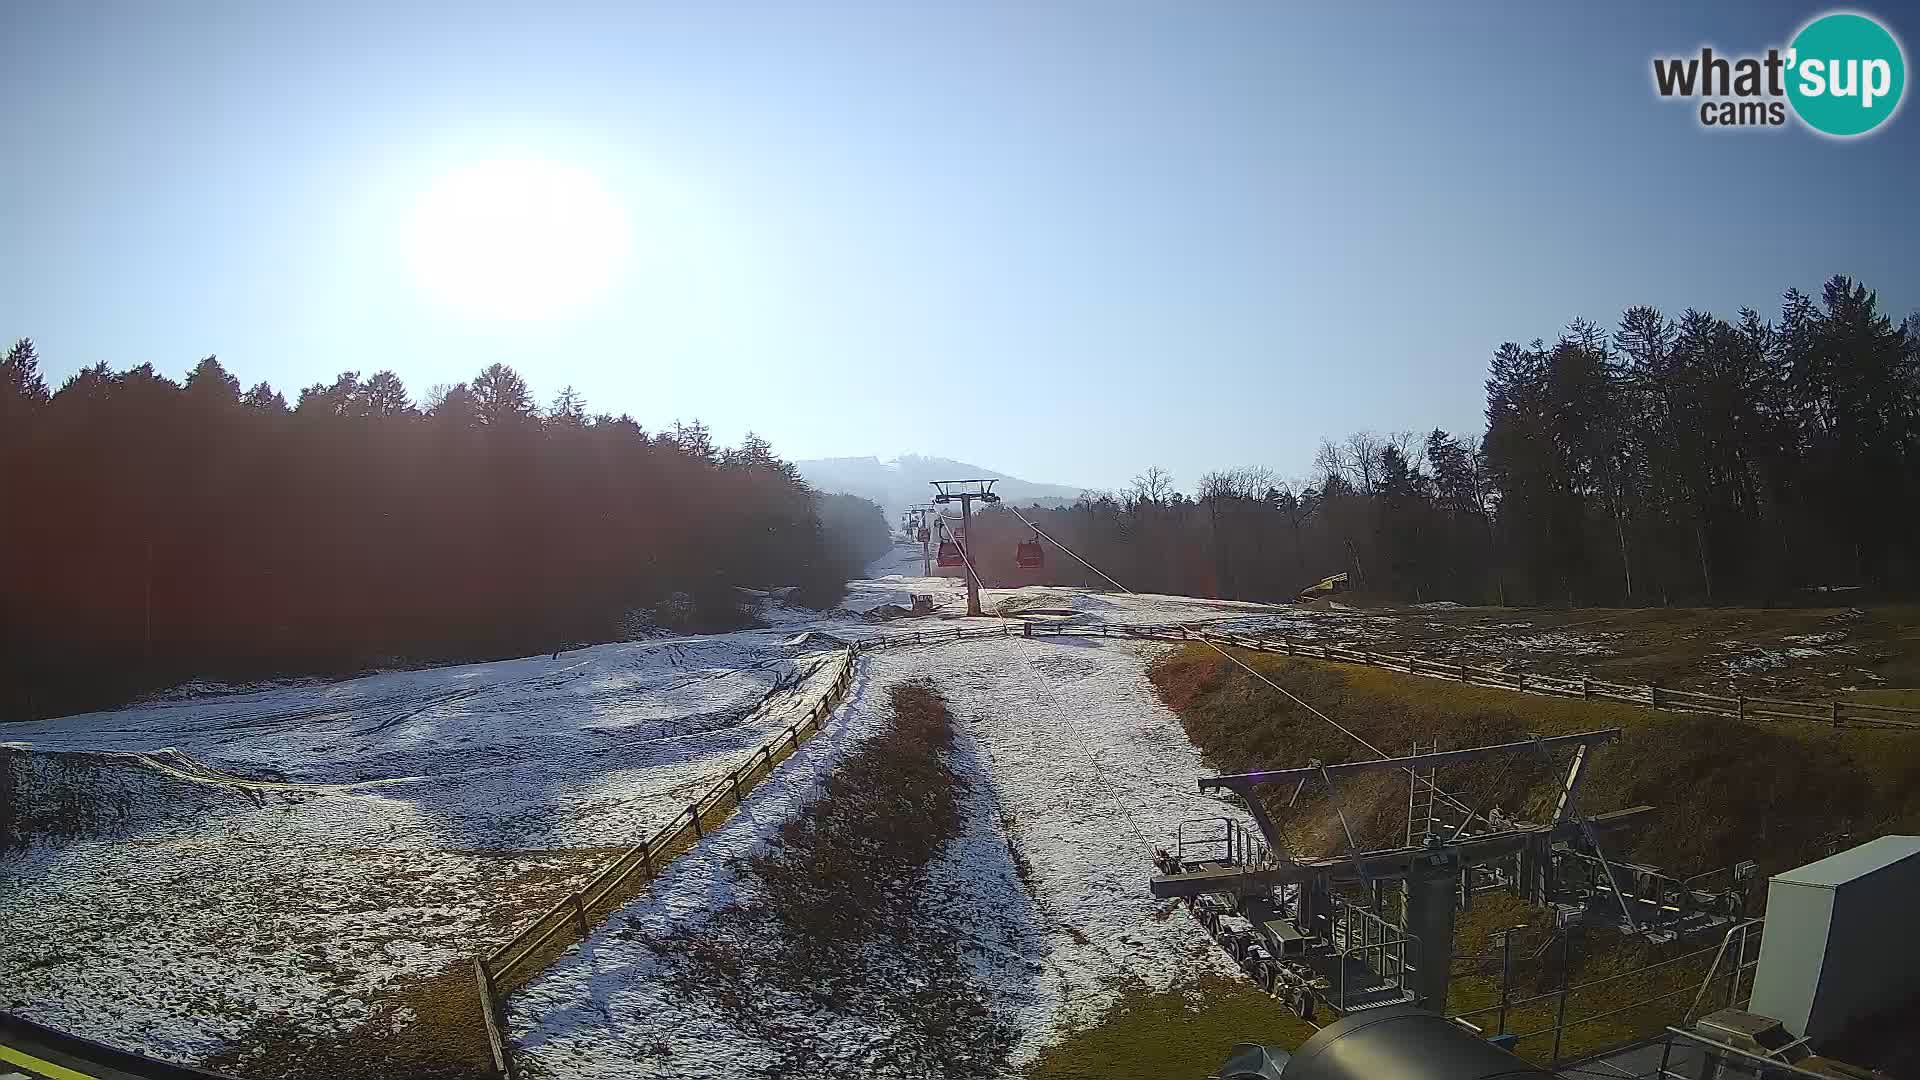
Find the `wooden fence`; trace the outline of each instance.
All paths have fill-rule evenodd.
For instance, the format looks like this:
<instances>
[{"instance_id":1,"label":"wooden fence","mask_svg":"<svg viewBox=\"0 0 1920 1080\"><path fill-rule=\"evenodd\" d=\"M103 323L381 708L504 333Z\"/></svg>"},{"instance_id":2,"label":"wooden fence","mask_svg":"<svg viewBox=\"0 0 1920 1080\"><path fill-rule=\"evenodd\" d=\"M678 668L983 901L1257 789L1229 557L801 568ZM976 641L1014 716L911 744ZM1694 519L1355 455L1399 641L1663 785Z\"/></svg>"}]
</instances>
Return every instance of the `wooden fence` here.
<instances>
[{"instance_id":1,"label":"wooden fence","mask_svg":"<svg viewBox=\"0 0 1920 1080\"><path fill-rule=\"evenodd\" d=\"M1920 716L1920 709L1836 701L1817 703L1740 695L1729 697L1648 685L1634 686L1581 678L1558 678L1475 665L1280 638L1210 633L1186 624L1072 626L1019 621L992 626L913 631L863 640L845 646L840 673L806 717L785 728L648 838L625 850L579 889L560 900L491 952L474 958L476 977L496 1069L505 1077L515 1076L502 1010L505 994L518 987L516 971L524 978L545 967L632 896L632 886L657 876L668 861L690 848L739 807L746 793L772 773L774 767L820 730L848 693L859 655L867 652L999 637L1113 637L1171 642L1201 642L1265 653L1366 665L1423 677L1557 696L1609 699L1666 711L1720 714L1744 720L1790 720L1920 730L1920 721L1898 719L1900 715Z\"/></svg>"},{"instance_id":2,"label":"wooden fence","mask_svg":"<svg viewBox=\"0 0 1920 1080\"><path fill-rule=\"evenodd\" d=\"M628 900L639 885L658 875L669 861L689 849L740 806L746 794L823 727L851 688L859 646L848 646L842 656L840 669L827 691L803 718L792 722L651 835L630 846L575 891L569 893L491 951L474 958L474 968L492 1056L499 1075L517 1076L505 1030L503 1006L506 994L546 966Z\"/></svg>"},{"instance_id":3,"label":"wooden fence","mask_svg":"<svg viewBox=\"0 0 1920 1080\"><path fill-rule=\"evenodd\" d=\"M1744 720L1787 720L1914 730L1920 730L1920 722L1899 717L1920 717L1920 709L1835 700L1815 703L1745 695L1726 696L1647 685L1635 686L1582 678L1560 678L1412 656L1399 656L1368 650L1247 636L1192 633L1189 638L1262 652L1368 665L1409 674L1556 696L1602 698L1668 711L1717 714Z\"/></svg>"}]
</instances>

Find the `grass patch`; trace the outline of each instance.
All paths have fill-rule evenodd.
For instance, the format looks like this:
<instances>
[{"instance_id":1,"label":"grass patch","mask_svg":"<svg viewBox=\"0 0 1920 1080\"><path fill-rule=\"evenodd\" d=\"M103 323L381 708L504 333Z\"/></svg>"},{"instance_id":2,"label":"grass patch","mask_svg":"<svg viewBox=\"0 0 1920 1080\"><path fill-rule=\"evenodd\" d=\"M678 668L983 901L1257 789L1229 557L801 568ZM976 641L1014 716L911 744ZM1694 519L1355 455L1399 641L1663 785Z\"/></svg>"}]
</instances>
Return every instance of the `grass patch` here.
<instances>
[{"instance_id":1,"label":"grass patch","mask_svg":"<svg viewBox=\"0 0 1920 1080\"><path fill-rule=\"evenodd\" d=\"M204 1062L206 1068L253 1080L330 1080L406 1078L410 1080L492 1080L494 1074L470 960L454 962L434 976L381 995L373 1004L372 1017L346 1032L315 1032L278 1018L262 1018L229 1048Z\"/></svg>"},{"instance_id":2,"label":"grass patch","mask_svg":"<svg viewBox=\"0 0 1920 1080\"><path fill-rule=\"evenodd\" d=\"M1164 1080L1175 1077L1205 1077L1221 1067L1235 1042L1256 1042L1296 1049L1314 1029L1244 981L1209 975L1187 988L1160 992L1132 989L1097 1023L1069 1033L1064 1040L1042 1052L1026 1071L1027 1080Z\"/></svg>"},{"instance_id":3,"label":"grass patch","mask_svg":"<svg viewBox=\"0 0 1920 1080\"><path fill-rule=\"evenodd\" d=\"M1018 1033L988 1011L989 988L979 985L964 952L967 943L938 917L927 870L962 826L967 781L945 761L955 735L945 701L929 685L903 684L889 688L892 725L848 755L825 780L819 798L781 829L768 849L750 858L740 884L741 899L722 909L696 934L641 938L662 962L668 983L684 999L708 1003L744 1031L781 1049L770 1067L785 1076L906 1075L968 1080L1001 1074ZM861 1049L857 1065L843 1060L848 1048L835 1029L838 1018L890 1036ZM801 1010L822 1021L798 1032L793 1017Z\"/></svg>"},{"instance_id":4,"label":"grass patch","mask_svg":"<svg viewBox=\"0 0 1920 1080\"><path fill-rule=\"evenodd\" d=\"M1581 797L1589 813L1648 803L1660 810L1654 820L1618 840L1614 854L1688 875L1755 858L1765 876L1820 857L1836 843L1920 828L1920 737L1902 732L1666 714L1602 700L1552 698L1410 676L1379 669L1236 651L1241 659L1387 752L1405 752L1415 738L1454 748L1616 726L1624 734L1594 757ZM1525 923L1513 947L1512 999L1556 995L1508 1010L1506 1031L1528 1033L1554 1024L1562 975L1572 985L1607 980L1569 993L1561 1057L1575 1057L1656 1032L1688 1008L1712 957L1688 955L1716 942L1696 941L1658 946L1601 927L1580 931L1566 957L1549 934L1550 916L1504 894L1483 894L1459 917L1449 1009L1458 1013L1497 1004L1502 973L1495 931ZM1213 766L1228 771L1369 758L1363 747L1208 649L1191 645L1152 664L1149 677ZM1476 808L1494 805L1537 821L1548 818L1565 766L1492 760L1444 769L1438 782ZM1403 843L1407 789L1404 776L1369 774L1340 783L1340 801L1364 847ZM1289 810L1290 790L1263 793L1297 854L1331 854L1345 840L1326 796L1311 785ZM1554 1051L1550 1033L1521 1041L1520 1055L1544 1063ZM1472 1017L1492 1031L1495 1015Z\"/></svg>"},{"instance_id":5,"label":"grass patch","mask_svg":"<svg viewBox=\"0 0 1920 1080\"><path fill-rule=\"evenodd\" d=\"M1551 914L1504 893L1479 894L1456 923L1455 956L1448 1006L1450 1013L1471 1013L1498 1005L1503 956L1496 932L1525 925L1512 935L1510 1003L1548 994L1544 999L1509 1008L1504 1031L1527 1034L1555 1024L1563 965L1569 987L1598 983L1569 991L1566 1015L1569 1026L1561 1044L1561 1058L1578 1057L1658 1032L1687 1009L1712 961L1711 953L1695 955L1718 945L1705 939L1657 946L1610 929L1591 927L1576 932L1566 954L1550 932ZM1516 1052L1540 1064L1550 1061L1554 1040L1550 1032L1522 1040ZM1467 1018L1490 1033L1497 1029L1498 1013L1486 1012ZM1648 1007L1628 1007L1656 998ZM1581 1024L1584 1018L1615 1014Z\"/></svg>"},{"instance_id":6,"label":"grass patch","mask_svg":"<svg viewBox=\"0 0 1920 1080\"><path fill-rule=\"evenodd\" d=\"M1384 670L1239 651L1239 658L1388 752L1404 752L1416 738L1454 748L1597 728L1621 727L1624 735L1595 756L1581 799L1588 813L1647 803L1660 809L1655 820L1633 832L1617 853L1682 874L1699 873L1753 857L1768 874L1820 857L1843 835L1856 840L1920 827L1920 737L1912 733L1657 713L1614 702L1543 697L1398 674ZM1225 772L1372 756L1340 732L1202 646L1187 646L1152 664L1149 677L1211 764ZM1483 761L1442 770L1440 784L1474 806L1495 805L1538 821L1548 816L1563 768L1519 759ZM1384 773L1360 776L1340 784L1340 800L1363 846L1382 846L1404 840L1406 780ZM1344 839L1324 795L1310 784L1295 809L1284 806L1292 791L1267 791L1265 797L1298 853L1330 854Z\"/></svg>"},{"instance_id":7,"label":"grass patch","mask_svg":"<svg viewBox=\"0 0 1920 1080\"><path fill-rule=\"evenodd\" d=\"M431 975L402 982L371 999L368 1018L345 1031L314 1031L284 1017L261 1017L226 1049L204 1063L208 1068L253 1080L385 1080L402 1077L424 1080L492 1080L494 1073L471 959L461 957ZM610 850L595 848L512 853L496 851L474 852L508 862L525 856L562 857L558 866L532 865L520 870L503 869L485 902L493 924L521 923L528 909L547 906L591 869L607 862ZM341 975L317 955L307 969L321 978ZM327 928L315 927L315 946Z\"/></svg>"},{"instance_id":8,"label":"grass patch","mask_svg":"<svg viewBox=\"0 0 1920 1080\"><path fill-rule=\"evenodd\" d=\"M37 752L0 747L0 857L29 848L36 839L63 841L77 838L112 835L126 825L132 815L132 796L124 783L109 775L104 756L81 752Z\"/></svg>"},{"instance_id":9,"label":"grass patch","mask_svg":"<svg viewBox=\"0 0 1920 1080\"><path fill-rule=\"evenodd\" d=\"M1412 651L1488 661L1510 652L1528 656L1525 670L1564 675L1587 672L1600 679L1635 684L1653 682L1676 688L1728 693L1737 682L1747 693L1821 700L1846 687L1881 680L1889 687L1920 687L1920 605L1879 605L1869 608L1685 608L1545 609L1479 608L1400 610L1392 621L1368 626L1369 647L1388 652ZM1549 645L1530 651L1529 639L1558 632L1605 643L1599 654L1559 654ZM1727 662L1761 650L1775 654L1780 665L1758 664L1735 676ZM1788 657L1787 650L1833 638L1818 648ZM1494 643L1488 648L1476 648L1476 639Z\"/></svg>"}]
</instances>

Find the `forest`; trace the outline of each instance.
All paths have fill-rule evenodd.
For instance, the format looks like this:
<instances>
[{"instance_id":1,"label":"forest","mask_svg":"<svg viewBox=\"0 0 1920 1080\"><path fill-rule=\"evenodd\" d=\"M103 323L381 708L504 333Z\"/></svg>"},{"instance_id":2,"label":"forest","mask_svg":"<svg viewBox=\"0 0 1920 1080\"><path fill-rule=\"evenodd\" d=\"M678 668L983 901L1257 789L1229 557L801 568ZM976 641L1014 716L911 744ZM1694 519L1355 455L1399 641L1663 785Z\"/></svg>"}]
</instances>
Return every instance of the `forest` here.
<instances>
[{"instance_id":1,"label":"forest","mask_svg":"<svg viewBox=\"0 0 1920 1080\"><path fill-rule=\"evenodd\" d=\"M1295 480L1258 465L1209 472L1188 495L1164 469L1148 468L1125 493L1087 492L1073 507L1022 511L1034 523L1133 590L1254 600L1282 600L1324 577L1345 571L1358 594L1397 601L1560 606L1769 605L1912 596L1920 586L1920 315L1895 324L1866 286L1837 275L1817 298L1789 290L1772 320L1745 308L1730 319L1693 309L1672 318L1648 306L1627 310L1612 331L1578 318L1555 341L1500 344L1489 363L1484 433L1361 433L1322 442L1309 475ZM1040 572L1016 567L1013 546L1031 534L1002 508L975 517L975 561L990 584L1037 582L1107 587L1101 577L1054 549Z\"/></svg>"},{"instance_id":2,"label":"forest","mask_svg":"<svg viewBox=\"0 0 1920 1080\"><path fill-rule=\"evenodd\" d=\"M0 718L21 719L107 705L193 677L235 682L291 675L335 676L374 667L523 655L639 633L715 631L751 624L736 587L797 587L793 602L821 608L837 604L847 579L890 542L880 507L858 499L814 493L765 441L749 434L737 448L721 448L698 422L651 434L627 416L594 415L571 388L540 409L521 375L498 363L417 403L394 372L348 373L300 391L292 404L264 382L247 389L211 355L176 384L145 364L122 372L86 367L50 394L31 340L20 340L0 363L0 585Z\"/></svg>"},{"instance_id":3,"label":"forest","mask_svg":"<svg viewBox=\"0 0 1920 1080\"><path fill-rule=\"evenodd\" d=\"M229 681L533 653L640 632L700 632L747 625L738 587L796 587L795 602L826 608L887 541L887 523L872 502L815 492L759 437L721 448L698 422L650 434L629 417L594 414L571 388L540 409L522 377L501 364L415 400L395 373L345 373L286 398L262 382L248 390L212 356L176 384L150 367L83 369L50 393L29 339L0 359L1 714L14 719L99 706L195 677ZM1489 363L1484 433L1363 433L1324 442L1304 479L1254 465L1206 473L1188 495L1163 468L1147 468L1124 493L1087 492L1072 506L1022 511L1039 526L1133 590L1274 601L1342 571L1357 594L1388 600L1551 606L1767 605L1912 596L1920 586L1920 317L1895 324L1864 285L1835 276L1817 298L1789 290L1775 317L1628 309L1611 330L1578 318L1554 341L1499 345ZM972 550L988 584L1108 584L1056 549L1039 572L1016 567L1013 548L1029 531L1004 507L977 515Z\"/></svg>"}]
</instances>

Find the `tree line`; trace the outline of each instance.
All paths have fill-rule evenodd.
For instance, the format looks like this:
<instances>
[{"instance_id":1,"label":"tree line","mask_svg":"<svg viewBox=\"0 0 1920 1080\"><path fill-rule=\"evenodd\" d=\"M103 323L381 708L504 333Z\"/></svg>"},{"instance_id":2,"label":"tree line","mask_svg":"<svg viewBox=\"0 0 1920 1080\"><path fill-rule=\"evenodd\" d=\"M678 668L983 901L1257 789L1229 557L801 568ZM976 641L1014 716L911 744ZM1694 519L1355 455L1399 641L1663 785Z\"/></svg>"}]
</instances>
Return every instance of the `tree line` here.
<instances>
[{"instance_id":1,"label":"tree line","mask_svg":"<svg viewBox=\"0 0 1920 1080\"><path fill-rule=\"evenodd\" d=\"M849 497L822 498L758 436L726 449L698 422L650 434L630 417L594 414L570 387L540 410L522 376L500 363L416 401L394 372L348 373L301 390L292 404L264 382L247 389L212 356L176 384L146 364L121 372L90 366L49 393L31 340L19 341L0 363L0 583L0 718L13 719L102 705L194 676L227 679L348 672L370 666L529 654L571 643L610 640L637 621L676 631L727 629L748 623L736 587L795 587L798 603L830 607L888 529L880 507Z\"/></svg>"},{"instance_id":2,"label":"tree line","mask_svg":"<svg viewBox=\"0 0 1920 1080\"><path fill-rule=\"evenodd\" d=\"M1486 385L1486 429L1477 435L1364 432L1322 443L1307 477L1290 479L1262 466L1208 472L1189 496L1160 468L1146 470L1125 493L1088 493L1070 508L1021 512L1132 589L1256 600L1284 600L1326 575L1345 572L1356 590L1391 600L1553 605L1786 604L1848 588L1847 597L1911 596L1920 589L1920 315L1895 324L1864 285L1837 275L1814 297L1789 290L1774 320L1744 308L1731 320L1691 308L1674 318L1647 306L1626 310L1612 331L1578 318L1554 342L1504 343L1493 353ZM1097 575L1053 550L1043 572L1017 568L1014 545L1027 531L1010 513L990 510L976 518L975 560L989 581L1105 585Z\"/></svg>"}]
</instances>

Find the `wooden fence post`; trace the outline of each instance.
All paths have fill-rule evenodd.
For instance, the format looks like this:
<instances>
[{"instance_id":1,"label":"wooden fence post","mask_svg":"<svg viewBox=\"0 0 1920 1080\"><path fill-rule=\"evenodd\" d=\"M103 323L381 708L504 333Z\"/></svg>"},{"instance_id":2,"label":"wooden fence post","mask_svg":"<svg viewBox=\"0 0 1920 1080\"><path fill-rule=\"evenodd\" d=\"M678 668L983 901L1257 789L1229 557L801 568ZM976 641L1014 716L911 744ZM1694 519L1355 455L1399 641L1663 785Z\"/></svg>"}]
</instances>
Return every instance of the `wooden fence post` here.
<instances>
[{"instance_id":1,"label":"wooden fence post","mask_svg":"<svg viewBox=\"0 0 1920 1080\"><path fill-rule=\"evenodd\" d=\"M1525 690L1525 672L1516 673L1516 689Z\"/></svg>"},{"instance_id":2,"label":"wooden fence post","mask_svg":"<svg viewBox=\"0 0 1920 1080\"><path fill-rule=\"evenodd\" d=\"M1744 721L1746 718L1745 699L1743 694L1736 697L1737 719Z\"/></svg>"},{"instance_id":3,"label":"wooden fence post","mask_svg":"<svg viewBox=\"0 0 1920 1080\"><path fill-rule=\"evenodd\" d=\"M496 1002L497 996L492 978L482 957L476 957L474 961L485 1026L494 1066L500 1076L514 1080L515 1073L500 1026Z\"/></svg>"},{"instance_id":4,"label":"wooden fence post","mask_svg":"<svg viewBox=\"0 0 1920 1080\"><path fill-rule=\"evenodd\" d=\"M736 769L729 774L729 783L735 804L737 810L742 804L742 798L739 783L739 778L740 770Z\"/></svg>"},{"instance_id":5,"label":"wooden fence post","mask_svg":"<svg viewBox=\"0 0 1920 1080\"><path fill-rule=\"evenodd\" d=\"M1469 681L1468 665L1464 662L1459 663L1458 678L1460 682L1465 683Z\"/></svg>"},{"instance_id":6,"label":"wooden fence post","mask_svg":"<svg viewBox=\"0 0 1920 1080\"><path fill-rule=\"evenodd\" d=\"M588 935L589 929L581 897L577 891L571 894L571 901L577 925L583 939Z\"/></svg>"},{"instance_id":7,"label":"wooden fence post","mask_svg":"<svg viewBox=\"0 0 1920 1080\"><path fill-rule=\"evenodd\" d=\"M1842 727L1842 720L1840 710L1840 702L1837 700L1830 702L1832 725L1836 728Z\"/></svg>"},{"instance_id":8,"label":"wooden fence post","mask_svg":"<svg viewBox=\"0 0 1920 1080\"><path fill-rule=\"evenodd\" d=\"M652 855L649 842L643 838L639 843L640 859L644 870L650 878L653 876Z\"/></svg>"},{"instance_id":9,"label":"wooden fence post","mask_svg":"<svg viewBox=\"0 0 1920 1080\"><path fill-rule=\"evenodd\" d=\"M698 802L689 806L689 812L692 819L693 827L696 834L696 839L704 839L704 830L699 811Z\"/></svg>"},{"instance_id":10,"label":"wooden fence post","mask_svg":"<svg viewBox=\"0 0 1920 1080\"><path fill-rule=\"evenodd\" d=\"M1650 683L1647 689L1648 704L1650 708L1659 709L1658 685Z\"/></svg>"},{"instance_id":11,"label":"wooden fence post","mask_svg":"<svg viewBox=\"0 0 1920 1080\"><path fill-rule=\"evenodd\" d=\"M1583 675L1582 680L1581 691L1583 697L1592 697L1591 679L1589 675Z\"/></svg>"}]
</instances>

